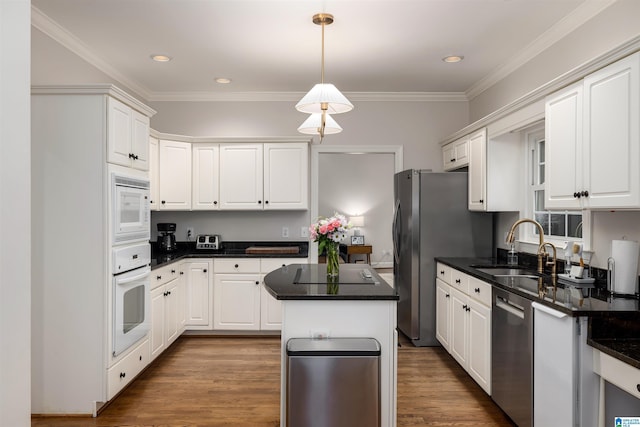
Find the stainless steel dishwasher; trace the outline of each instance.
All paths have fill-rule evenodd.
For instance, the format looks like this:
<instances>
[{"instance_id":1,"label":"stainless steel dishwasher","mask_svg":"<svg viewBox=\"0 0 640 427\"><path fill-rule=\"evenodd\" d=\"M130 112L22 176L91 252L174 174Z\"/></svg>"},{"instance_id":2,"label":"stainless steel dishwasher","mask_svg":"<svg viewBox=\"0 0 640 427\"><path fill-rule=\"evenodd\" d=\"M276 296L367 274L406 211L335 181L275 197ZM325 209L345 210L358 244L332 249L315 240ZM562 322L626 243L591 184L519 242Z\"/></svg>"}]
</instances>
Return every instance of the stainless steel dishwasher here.
<instances>
[{"instance_id":1,"label":"stainless steel dishwasher","mask_svg":"<svg viewBox=\"0 0 640 427\"><path fill-rule=\"evenodd\" d=\"M492 317L492 398L509 417L520 427L531 427L533 423L533 317L531 301L505 290L493 288Z\"/></svg>"}]
</instances>

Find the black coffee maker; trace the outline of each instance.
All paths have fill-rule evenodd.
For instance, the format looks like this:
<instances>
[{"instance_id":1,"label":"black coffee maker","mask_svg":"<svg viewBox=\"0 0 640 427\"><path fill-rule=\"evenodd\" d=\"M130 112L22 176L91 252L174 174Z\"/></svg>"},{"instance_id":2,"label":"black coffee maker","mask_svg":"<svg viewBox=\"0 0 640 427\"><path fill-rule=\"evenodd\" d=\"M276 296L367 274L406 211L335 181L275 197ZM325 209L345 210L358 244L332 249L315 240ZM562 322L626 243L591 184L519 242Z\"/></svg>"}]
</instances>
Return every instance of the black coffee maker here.
<instances>
[{"instance_id":1,"label":"black coffee maker","mask_svg":"<svg viewBox=\"0 0 640 427\"><path fill-rule=\"evenodd\" d=\"M158 236L157 241L158 246L161 251L170 252L176 250L176 236L175 238L176 224L174 223L157 223Z\"/></svg>"}]
</instances>

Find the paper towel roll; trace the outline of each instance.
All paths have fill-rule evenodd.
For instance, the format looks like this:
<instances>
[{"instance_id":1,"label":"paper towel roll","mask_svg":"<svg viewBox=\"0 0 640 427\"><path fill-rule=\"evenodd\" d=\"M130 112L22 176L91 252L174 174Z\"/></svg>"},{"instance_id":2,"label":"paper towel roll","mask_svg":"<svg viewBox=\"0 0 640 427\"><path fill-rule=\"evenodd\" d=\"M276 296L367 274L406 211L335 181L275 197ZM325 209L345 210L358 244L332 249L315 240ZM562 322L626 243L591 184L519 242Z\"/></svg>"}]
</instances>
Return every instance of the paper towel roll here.
<instances>
[{"instance_id":1,"label":"paper towel roll","mask_svg":"<svg viewBox=\"0 0 640 427\"><path fill-rule=\"evenodd\" d=\"M633 294L637 293L638 268L638 260L640 247L639 242L627 240L612 240L611 251L611 255L614 261L614 267L615 271L613 285L613 292L623 294Z\"/></svg>"}]
</instances>

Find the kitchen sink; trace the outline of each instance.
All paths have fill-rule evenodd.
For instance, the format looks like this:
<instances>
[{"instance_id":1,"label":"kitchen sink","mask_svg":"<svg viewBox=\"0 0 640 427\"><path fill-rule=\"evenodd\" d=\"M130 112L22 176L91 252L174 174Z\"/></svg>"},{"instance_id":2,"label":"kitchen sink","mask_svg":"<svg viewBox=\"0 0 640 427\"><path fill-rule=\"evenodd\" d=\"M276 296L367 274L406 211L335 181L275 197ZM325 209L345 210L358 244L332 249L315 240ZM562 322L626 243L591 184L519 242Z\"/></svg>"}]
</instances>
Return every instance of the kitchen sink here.
<instances>
[{"instance_id":1,"label":"kitchen sink","mask_svg":"<svg viewBox=\"0 0 640 427\"><path fill-rule=\"evenodd\" d=\"M505 267L501 266L499 267L491 267L477 268L477 272L478 271L488 274L495 277L517 277L538 278L540 275L535 271L530 269L515 267Z\"/></svg>"}]
</instances>

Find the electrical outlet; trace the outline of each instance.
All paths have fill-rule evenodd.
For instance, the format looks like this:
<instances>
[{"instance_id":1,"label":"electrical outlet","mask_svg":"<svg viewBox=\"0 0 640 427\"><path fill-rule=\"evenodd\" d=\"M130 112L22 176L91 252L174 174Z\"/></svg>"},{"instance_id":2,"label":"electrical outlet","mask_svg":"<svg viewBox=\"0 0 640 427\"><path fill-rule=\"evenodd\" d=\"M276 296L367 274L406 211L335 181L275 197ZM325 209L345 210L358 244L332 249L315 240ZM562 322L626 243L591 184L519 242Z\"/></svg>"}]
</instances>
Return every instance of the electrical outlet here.
<instances>
[{"instance_id":1,"label":"electrical outlet","mask_svg":"<svg viewBox=\"0 0 640 427\"><path fill-rule=\"evenodd\" d=\"M284 238L288 238L289 236L289 228L287 227L282 227L282 237Z\"/></svg>"},{"instance_id":2,"label":"electrical outlet","mask_svg":"<svg viewBox=\"0 0 640 427\"><path fill-rule=\"evenodd\" d=\"M194 236L194 228L192 227L188 227L187 230L187 240L191 240Z\"/></svg>"},{"instance_id":3,"label":"electrical outlet","mask_svg":"<svg viewBox=\"0 0 640 427\"><path fill-rule=\"evenodd\" d=\"M302 228L301 226L300 237L304 238L308 238L309 236L309 230L308 228L303 226Z\"/></svg>"}]
</instances>

